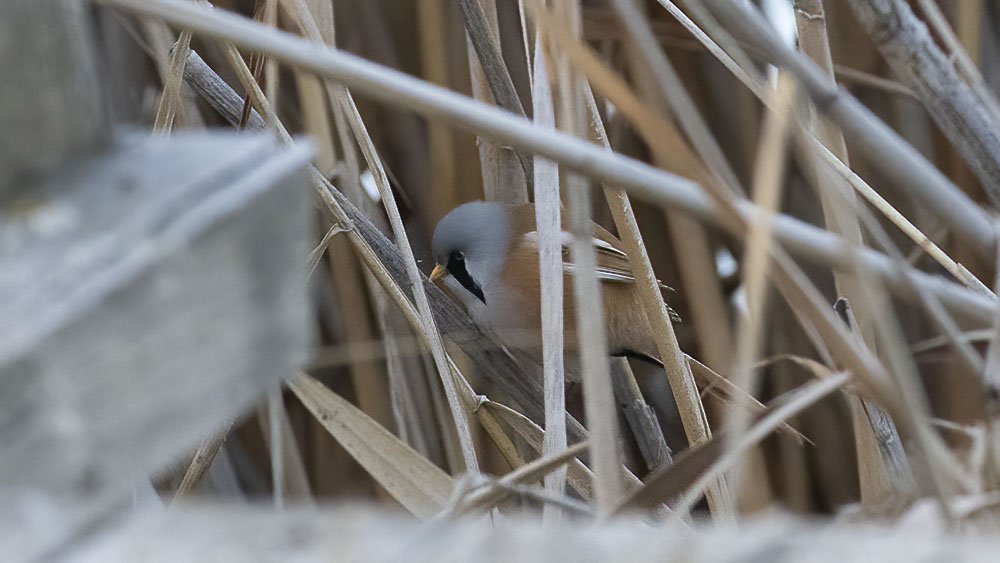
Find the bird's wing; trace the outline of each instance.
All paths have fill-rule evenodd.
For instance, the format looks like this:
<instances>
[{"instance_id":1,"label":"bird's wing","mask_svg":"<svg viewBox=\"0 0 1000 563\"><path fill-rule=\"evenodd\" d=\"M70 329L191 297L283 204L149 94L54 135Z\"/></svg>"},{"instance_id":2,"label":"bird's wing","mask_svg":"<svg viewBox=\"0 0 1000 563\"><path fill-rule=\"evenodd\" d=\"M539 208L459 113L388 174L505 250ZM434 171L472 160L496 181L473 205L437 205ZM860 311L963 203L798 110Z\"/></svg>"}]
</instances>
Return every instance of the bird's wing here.
<instances>
[{"instance_id":1,"label":"bird's wing","mask_svg":"<svg viewBox=\"0 0 1000 563\"><path fill-rule=\"evenodd\" d=\"M598 279L603 281L625 283L631 283L635 281L627 254L604 239L594 236L591 241L596 253L597 266L596 271ZM570 274L575 274L577 268L570 258L570 250L572 239L572 233L565 231L560 231L560 242L562 249L564 271ZM522 236L522 244L538 248L538 231L529 231ZM662 289L673 289L657 280Z\"/></svg>"}]
</instances>

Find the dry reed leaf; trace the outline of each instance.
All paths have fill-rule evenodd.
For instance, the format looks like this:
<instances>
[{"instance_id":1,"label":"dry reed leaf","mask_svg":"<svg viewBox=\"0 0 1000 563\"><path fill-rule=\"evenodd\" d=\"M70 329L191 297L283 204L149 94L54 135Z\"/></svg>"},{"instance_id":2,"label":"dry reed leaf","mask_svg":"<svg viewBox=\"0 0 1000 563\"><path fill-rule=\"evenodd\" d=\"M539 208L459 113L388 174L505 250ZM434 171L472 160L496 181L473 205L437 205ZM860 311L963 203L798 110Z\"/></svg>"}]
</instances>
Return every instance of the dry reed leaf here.
<instances>
[{"instance_id":1,"label":"dry reed leaf","mask_svg":"<svg viewBox=\"0 0 1000 563\"><path fill-rule=\"evenodd\" d=\"M752 447L756 445L779 426L795 415L842 387L850 379L847 373L841 373L820 381L804 385L783 395L773 402L773 407L754 424L749 427L746 432L735 439L729 441L729 447L724 449L718 459L688 487L674 507L673 521L689 512L707 487L718 475L727 470L735 463Z\"/></svg>"},{"instance_id":2,"label":"dry reed leaf","mask_svg":"<svg viewBox=\"0 0 1000 563\"><path fill-rule=\"evenodd\" d=\"M510 493L515 485L526 484L543 478L555 470L574 460L586 451L589 445L586 441L572 445L561 451L544 456L520 467L484 486L454 503L454 508L443 511L442 515L455 516L474 510L482 510L502 502ZM554 498L561 495L552 494Z\"/></svg>"},{"instance_id":3,"label":"dry reed leaf","mask_svg":"<svg viewBox=\"0 0 1000 563\"><path fill-rule=\"evenodd\" d=\"M617 508L617 513L632 510L649 510L663 503L677 507L677 514L686 513L701 494L710 479L709 475L724 472L744 452L799 413L844 385L848 380L848 374L840 373L816 382L808 383L784 394L768 404L767 408L755 417L755 421L749 428L734 439L724 433L719 433L703 445L687 450L676 457L673 465L653 474L644 482L643 486L632 491Z\"/></svg>"},{"instance_id":4,"label":"dry reed leaf","mask_svg":"<svg viewBox=\"0 0 1000 563\"><path fill-rule=\"evenodd\" d=\"M440 512L446 505L454 487L454 480L443 471L411 448L365 414L312 377L303 375L289 381L289 387L327 431L402 505L419 518L426 519Z\"/></svg>"},{"instance_id":5,"label":"dry reed leaf","mask_svg":"<svg viewBox=\"0 0 1000 563\"><path fill-rule=\"evenodd\" d=\"M734 406L739 405L757 415L767 408L761 401L728 379L692 357L685 355L694 376L701 384L705 392L709 392ZM799 443L811 442L791 425L785 424L780 430L789 434ZM754 365L754 369L758 369L773 362L767 359ZM817 366L824 369L828 368L817 362Z\"/></svg>"},{"instance_id":6,"label":"dry reed leaf","mask_svg":"<svg viewBox=\"0 0 1000 563\"><path fill-rule=\"evenodd\" d=\"M162 94L159 102L153 127L154 133L169 135L173 127L177 111L183 104L181 97L184 68L190 52L191 31L183 30L174 46L169 58L169 71L165 78Z\"/></svg>"},{"instance_id":7,"label":"dry reed leaf","mask_svg":"<svg viewBox=\"0 0 1000 563\"><path fill-rule=\"evenodd\" d=\"M493 413L496 419L508 426L514 434L524 441L541 456L544 438L544 430L522 414L504 405L491 401L486 401L480 406L480 410L487 410ZM585 500L593 499L593 473L578 459L570 462L567 468L567 483ZM625 470L627 474L626 478L633 484L641 483L635 476Z\"/></svg>"}]
</instances>

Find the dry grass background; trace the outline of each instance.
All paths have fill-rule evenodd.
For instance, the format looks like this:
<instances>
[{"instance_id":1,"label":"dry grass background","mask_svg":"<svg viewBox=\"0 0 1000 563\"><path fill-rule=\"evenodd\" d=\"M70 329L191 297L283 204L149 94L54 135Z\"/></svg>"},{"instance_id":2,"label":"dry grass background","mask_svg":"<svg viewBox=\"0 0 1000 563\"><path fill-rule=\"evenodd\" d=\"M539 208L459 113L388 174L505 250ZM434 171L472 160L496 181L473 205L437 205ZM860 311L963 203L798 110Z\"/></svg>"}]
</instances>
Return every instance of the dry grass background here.
<instances>
[{"instance_id":1,"label":"dry grass background","mask_svg":"<svg viewBox=\"0 0 1000 563\"><path fill-rule=\"evenodd\" d=\"M99 0L96 12L114 118L169 135L207 126L266 127L285 140L308 133L316 149L313 181L322 218L313 265L317 335L314 360L247 418L204 441L192 458L157 483L164 497L266 498L278 505L360 498L429 519L544 508L545 519L604 519L630 511L679 522L694 512L722 522L773 509L893 524L920 510L948 527L992 529L1000 467L996 418L1000 401L995 213L1000 197L1000 114L994 93L1000 76L1000 7L983 0L774 0L759 8L727 0L389 0L220 0L213 3L164 0ZM482 198L510 202L539 201L539 212L594 220L620 235L638 267L642 297L666 366L602 362L600 334L564 335L589 341L582 385L563 386L562 366L510 362L421 278L430 270L429 239L436 221L461 202ZM201 93L221 80L236 90L228 122ZM578 283L550 292L573 291L580 303L595 303L596 285L583 260ZM655 278L677 289L663 294L684 322L671 324ZM408 80L342 54L351 53L425 81ZM599 326L599 307L583 306L581 327ZM427 85L432 84L504 109L495 112ZM563 336L554 321L545 332L546 345L558 349Z\"/></svg>"}]
</instances>

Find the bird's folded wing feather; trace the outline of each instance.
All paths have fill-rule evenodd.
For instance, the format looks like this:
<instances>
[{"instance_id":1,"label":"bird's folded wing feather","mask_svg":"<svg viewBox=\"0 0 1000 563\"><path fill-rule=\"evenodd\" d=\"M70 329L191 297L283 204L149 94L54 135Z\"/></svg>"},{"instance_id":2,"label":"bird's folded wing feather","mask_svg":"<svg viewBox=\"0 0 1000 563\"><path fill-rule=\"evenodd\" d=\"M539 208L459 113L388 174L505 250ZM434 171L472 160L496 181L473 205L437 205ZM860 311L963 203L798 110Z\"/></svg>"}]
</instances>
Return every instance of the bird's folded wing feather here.
<instances>
[{"instance_id":1,"label":"bird's folded wing feather","mask_svg":"<svg viewBox=\"0 0 1000 563\"><path fill-rule=\"evenodd\" d=\"M608 242L594 235L591 240L596 253L597 266L596 271L598 280L611 282L630 283L635 281L628 255ZM572 275L576 273L576 265L570 261L570 249L572 241L572 234L566 231L560 231L560 242L562 249L564 271ZM523 234L522 243L538 248L538 235L536 230ZM657 280L662 289L673 289Z\"/></svg>"}]
</instances>

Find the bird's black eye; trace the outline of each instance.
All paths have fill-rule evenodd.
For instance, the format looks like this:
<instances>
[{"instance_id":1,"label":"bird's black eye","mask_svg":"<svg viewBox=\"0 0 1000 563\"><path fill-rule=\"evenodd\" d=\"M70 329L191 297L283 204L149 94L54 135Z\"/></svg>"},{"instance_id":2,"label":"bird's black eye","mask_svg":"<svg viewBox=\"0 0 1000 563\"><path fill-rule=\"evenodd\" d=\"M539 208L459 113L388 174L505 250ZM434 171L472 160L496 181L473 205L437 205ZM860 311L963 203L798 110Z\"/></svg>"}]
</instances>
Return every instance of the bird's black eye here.
<instances>
[{"instance_id":1,"label":"bird's black eye","mask_svg":"<svg viewBox=\"0 0 1000 563\"><path fill-rule=\"evenodd\" d=\"M455 251L453 254L453 258L457 261L463 261L464 259L464 253L461 251Z\"/></svg>"}]
</instances>

